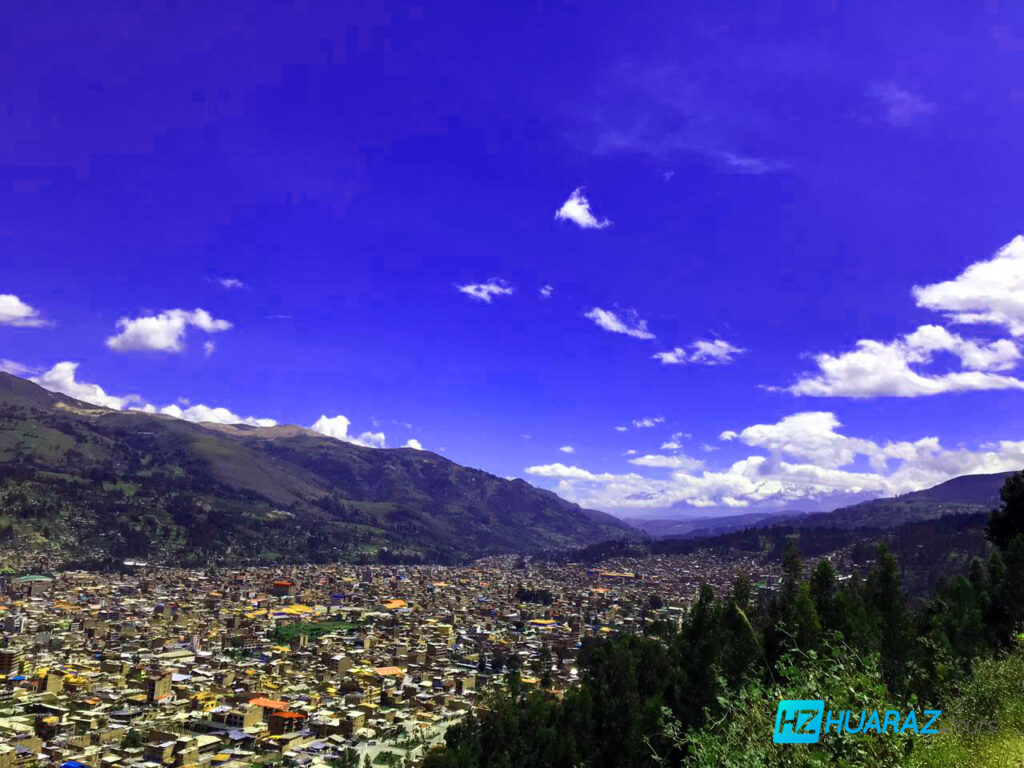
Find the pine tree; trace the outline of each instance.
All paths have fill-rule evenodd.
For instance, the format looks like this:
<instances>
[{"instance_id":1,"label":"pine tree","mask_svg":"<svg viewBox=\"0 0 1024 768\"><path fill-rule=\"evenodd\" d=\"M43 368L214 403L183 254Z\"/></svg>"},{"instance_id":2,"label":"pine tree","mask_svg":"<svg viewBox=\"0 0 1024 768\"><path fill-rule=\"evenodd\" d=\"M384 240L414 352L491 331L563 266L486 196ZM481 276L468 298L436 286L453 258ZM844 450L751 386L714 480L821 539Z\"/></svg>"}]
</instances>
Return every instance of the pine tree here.
<instances>
[{"instance_id":1,"label":"pine tree","mask_svg":"<svg viewBox=\"0 0 1024 768\"><path fill-rule=\"evenodd\" d=\"M878 549L878 561L868 580L867 589L868 604L873 613L878 628L879 646L883 676L892 691L902 691L904 687L906 667L909 659L911 642L909 617L901 588L899 567L894 557L883 543Z\"/></svg>"},{"instance_id":2,"label":"pine tree","mask_svg":"<svg viewBox=\"0 0 1024 768\"><path fill-rule=\"evenodd\" d=\"M1001 550L1006 551L1014 538L1024 533L1024 471L1009 476L1001 488L1000 495L1003 504L1001 508L991 512L987 527L987 536L990 541Z\"/></svg>"}]
</instances>

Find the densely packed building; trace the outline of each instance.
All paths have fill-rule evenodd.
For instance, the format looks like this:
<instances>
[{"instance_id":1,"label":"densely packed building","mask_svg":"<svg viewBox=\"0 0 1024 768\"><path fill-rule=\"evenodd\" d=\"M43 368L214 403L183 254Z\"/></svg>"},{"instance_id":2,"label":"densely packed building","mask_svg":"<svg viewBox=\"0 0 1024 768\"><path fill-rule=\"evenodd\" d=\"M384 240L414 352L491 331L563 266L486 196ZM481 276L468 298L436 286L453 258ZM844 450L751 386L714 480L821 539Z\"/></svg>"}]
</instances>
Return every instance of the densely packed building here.
<instances>
[{"instance_id":1,"label":"densely packed building","mask_svg":"<svg viewBox=\"0 0 1024 768\"><path fill-rule=\"evenodd\" d=\"M772 589L778 575L755 560L723 559L703 553L611 561L594 566L525 561L515 557L488 558L466 567L394 566L285 566L278 568L187 570L133 564L122 573L66 572L3 578L0 582L0 767L120 768L192 765L237 768L288 761L295 765L419 764L426 749L442 740L446 728L473 709L490 688L510 684L543 687L558 696L576 681L578 651L588 637L640 632L651 621L679 622L702 581L726 590L738 570L745 571L760 589Z\"/></svg>"}]
</instances>

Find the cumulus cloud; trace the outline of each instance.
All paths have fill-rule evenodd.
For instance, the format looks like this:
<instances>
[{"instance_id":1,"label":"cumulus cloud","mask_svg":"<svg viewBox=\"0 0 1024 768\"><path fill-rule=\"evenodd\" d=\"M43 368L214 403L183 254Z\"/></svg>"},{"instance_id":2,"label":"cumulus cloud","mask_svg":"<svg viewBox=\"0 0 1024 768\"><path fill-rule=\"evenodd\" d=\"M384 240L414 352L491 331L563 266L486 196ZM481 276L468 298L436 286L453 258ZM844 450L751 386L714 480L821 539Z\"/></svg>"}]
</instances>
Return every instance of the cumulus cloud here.
<instances>
[{"instance_id":1,"label":"cumulus cloud","mask_svg":"<svg viewBox=\"0 0 1024 768\"><path fill-rule=\"evenodd\" d=\"M800 378L786 390L796 395L853 397L858 398L885 396L912 397L964 391L1024 388L1024 381L998 372L1009 370L1016 366L1022 356L1014 341L1004 339L987 343L966 339L939 326L926 325L890 343L866 339L858 341L854 350L839 354L821 353L814 358L818 371ZM925 368L936 361L937 352L956 359L960 370L932 371Z\"/></svg>"},{"instance_id":2,"label":"cumulus cloud","mask_svg":"<svg viewBox=\"0 0 1024 768\"><path fill-rule=\"evenodd\" d=\"M564 445L559 448L559 450L564 453L571 454L575 453L575 448L571 445Z\"/></svg>"},{"instance_id":3,"label":"cumulus cloud","mask_svg":"<svg viewBox=\"0 0 1024 768\"><path fill-rule=\"evenodd\" d=\"M584 480L594 482L602 480L611 480L615 478L614 474L606 473L596 474L574 466L568 466L559 462L546 465L533 466L526 469L527 474L551 478Z\"/></svg>"},{"instance_id":4,"label":"cumulus cloud","mask_svg":"<svg viewBox=\"0 0 1024 768\"><path fill-rule=\"evenodd\" d=\"M583 229L604 229L613 223L606 218L597 218L591 210L590 202L585 195L582 187L577 187L569 197L555 213L555 220L571 221Z\"/></svg>"},{"instance_id":5,"label":"cumulus cloud","mask_svg":"<svg viewBox=\"0 0 1024 768\"><path fill-rule=\"evenodd\" d=\"M115 410L137 410L154 414L162 414L196 423L207 422L222 424L243 424L262 427L274 426L277 422L272 419L240 416L223 407L211 407L199 404L184 408L176 404L160 407L145 402L140 396L133 394L118 396L109 394L99 385L77 380L78 362L59 362L46 372L29 379L47 390L60 393L81 401ZM179 398L179 403L188 405L188 398Z\"/></svg>"},{"instance_id":6,"label":"cumulus cloud","mask_svg":"<svg viewBox=\"0 0 1024 768\"><path fill-rule=\"evenodd\" d=\"M221 278L217 281L224 289L233 290L242 289L247 286L240 279L228 277L230 278Z\"/></svg>"},{"instance_id":7,"label":"cumulus cloud","mask_svg":"<svg viewBox=\"0 0 1024 768\"><path fill-rule=\"evenodd\" d=\"M666 468L683 469L689 471L694 471L699 469L703 466L703 462L697 459L680 454L672 455L646 454L629 460L630 463L640 466L659 468Z\"/></svg>"},{"instance_id":8,"label":"cumulus cloud","mask_svg":"<svg viewBox=\"0 0 1024 768\"><path fill-rule=\"evenodd\" d=\"M622 432L626 432L628 429L628 427L624 425L619 425L615 427L614 426L615 431Z\"/></svg>"},{"instance_id":9,"label":"cumulus cloud","mask_svg":"<svg viewBox=\"0 0 1024 768\"><path fill-rule=\"evenodd\" d=\"M786 417L774 424L760 424L749 426L740 432L726 431L719 436L723 441L738 440L750 446L764 449L774 455L787 454L825 467L836 468L853 462L857 455L868 453L872 443L852 439L842 436L835 431L841 424L832 412L803 412Z\"/></svg>"},{"instance_id":10,"label":"cumulus cloud","mask_svg":"<svg viewBox=\"0 0 1024 768\"><path fill-rule=\"evenodd\" d=\"M417 450L423 450L423 446L418 440L414 438L410 438L405 442L404 447L411 448Z\"/></svg>"},{"instance_id":11,"label":"cumulus cloud","mask_svg":"<svg viewBox=\"0 0 1024 768\"><path fill-rule=\"evenodd\" d=\"M892 341L858 340L853 350L837 354L823 353L815 356L818 371L804 375L785 390L797 395L859 397L892 396L912 397L957 392L1024 388L1024 380L1008 373L1019 366L1022 356L1016 340L1009 338L990 340L966 338L939 325L928 324ZM950 322L965 325L987 325L1003 328L1016 338L1024 336L1024 236L1017 236L990 259L973 264L952 280L912 288L912 293L918 306L944 314Z\"/></svg>"},{"instance_id":12,"label":"cumulus cloud","mask_svg":"<svg viewBox=\"0 0 1024 768\"><path fill-rule=\"evenodd\" d=\"M990 473L1019 469L1024 465L1024 441L1007 441L981 446L976 450L944 448L937 437L930 436L911 442L880 442L844 435L838 420L831 412L796 413L773 424L758 424L723 433L722 438L743 443L757 452L719 469L705 468L698 460L673 456L645 456L631 460L635 466L673 469L669 478L647 476L640 473L602 473L560 463L527 467L526 474L557 481L557 492L586 506L608 509L665 508L680 504L698 508L737 508L751 506L776 509L799 504L825 508L840 501L865 495L892 495L928 487L961 474ZM862 460L869 469L857 468Z\"/></svg>"},{"instance_id":13,"label":"cumulus cloud","mask_svg":"<svg viewBox=\"0 0 1024 768\"><path fill-rule=\"evenodd\" d=\"M610 332L624 334L635 338L647 340L654 339L654 334L649 331L646 322L637 315L636 311L631 309L623 312L621 317L613 311L595 307L585 313L584 317L588 318L600 327Z\"/></svg>"},{"instance_id":14,"label":"cumulus cloud","mask_svg":"<svg viewBox=\"0 0 1024 768\"><path fill-rule=\"evenodd\" d=\"M98 385L77 380L76 375L79 363L66 361L55 364L50 370L30 380L48 390L95 405L120 410L142 403L142 398L137 395L116 396L107 394L103 388Z\"/></svg>"},{"instance_id":15,"label":"cumulus cloud","mask_svg":"<svg viewBox=\"0 0 1024 768\"><path fill-rule=\"evenodd\" d=\"M212 423L228 425L241 424L258 427L271 427L277 424L277 420L266 418L242 417L223 407L211 407L201 404L193 405L183 409L174 404L157 409L151 406L141 409L150 412L154 412L197 423Z\"/></svg>"},{"instance_id":16,"label":"cumulus cloud","mask_svg":"<svg viewBox=\"0 0 1024 768\"><path fill-rule=\"evenodd\" d=\"M683 364L689 361L689 357L686 350L681 347L676 347L671 350L654 353L653 358L658 360L664 365L678 365Z\"/></svg>"},{"instance_id":17,"label":"cumulus cloud","mask_svg":"<svg viewBox=\"0 0 1024 768\"><path fill-rule=\"evenodd\" d=\"M544 285L539 289L539 293L542 298L548 298L552 295L554 290L552 285Z\"/></svg>"},{"instance_id":18,"label":"cumulus cloud","mask_svg":"<svg viewBox=\"0 0 1024 768\"><path fill-rule=\"evenodd\" d=\"M140 351L183 352L186 330L191 326L207 333L214 333L229 330L233 325L228 321L216 319L206 310L198 308L192 311L179 309L168 310L153 316L143 316L135 319L123 317L116 322L120 332L106 340L107 347L117 351Z\"/></svg>"},{"instance_id":19,"label":"cumulus cloud","mask_svg":"<svg viewBox=\"0 0 1024 768\"><path fill-rule=\"evenodd\" d=\"M1015 337L1024 336L1024 236L1018 235L988 260L974 263L952 280L912 288L918 306L946 314L953 322L964 324L985 324L1005 327Z\"/></svg>"},{"instance_id":20,"label":"cumulus cloud","mask_svg":"<svg viewBox=\"0 0 1024 768\"><path fill-rule=\"evenodd\" d=\"M493 278L485 283L456 285L457 290L475 299L489 304L495 296L510 295L515 291L507 282L496 278Z\"/></svg>"},{"instance_id":21,"label":"cumulus cloud","mask_svg":"<svg viewBox=\"0 0 1024 768\"><path fill-rule=\"evenodd\" d=\"M908 127L921 122L935 111L935 105L921 96L910 91L891 81L872 83L868 90L868 94L879 106L882 110L883 116L890 125L897 127Z\"/></svg>"},{"instance_id":22,"label":"cumulus cloud","mask_svg":"<svg viewBox=\"0 0 1024 768\"><path fill-rule=\"evenodd\" d=\"M697 340L691 344L689 350L682 347L676 347L671 350L655 353L652 358L659 360L664 365L698 364L709 365L720 365L732 363L735 357L747 351L723 340L714 339L712 340Z\"/></svg>"},{"instance_id":23,"label":"cumulus cloud","mask_svg":"<svg viewBox=\"0 0 1024 768\"><path fill-rule=\"evenodd\" d=\"M10 294L0 294L0 325L7 325L17 327L41 327L47 325L38 310L21 300L18 296Z\"/></svg>"},{"instance_id":24,"label":"cumulus cloud","mask_svg":"<svg viewBox=\"0 0 1024 768\"><path fill-rule=\"evenodd\" d=\"M657 416L653 417L646 417L634 420L632 423L635 428L650 428L662 423L665 421L665 417L661 416Z\"/></svg>"},{"instance_id":25,"label":"cumulus cloud","mask_svg":"<svg viewBox=\"0 0 1024 768\"><path fill-rule=\"evenodd\" d=\"M381 432L374 433L367 431L355 436L348 435L348 429L351 423L347 417L340 415L332 417L322 416L311 426L312 430L333 438L364 447L385 448L385 435Z\"/></svg>"},{"instance_id":26,"label":"cumulus cloud","mask_svg":"<svg viewBox=\"0 0 1024 768\"><path fill-rule=\"evenodd\" d=\"M23 377L36 371L31 367L12 360L0 358L0 372L11 374L16 376Z\"/></svg>"}]
</instances>

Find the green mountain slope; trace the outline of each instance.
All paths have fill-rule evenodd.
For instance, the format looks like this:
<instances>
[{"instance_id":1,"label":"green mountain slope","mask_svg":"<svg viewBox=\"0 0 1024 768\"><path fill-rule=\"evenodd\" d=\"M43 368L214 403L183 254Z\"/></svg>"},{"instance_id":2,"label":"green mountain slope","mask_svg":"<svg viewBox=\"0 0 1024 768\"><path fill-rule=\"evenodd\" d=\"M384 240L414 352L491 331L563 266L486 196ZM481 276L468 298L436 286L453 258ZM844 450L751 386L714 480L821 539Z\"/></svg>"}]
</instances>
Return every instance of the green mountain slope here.
<instances>
[{"instance_id":1,"label":"green mountain slope","mask_svg":"<svg viewBox=\"0 0 1024 768\"><path fill-rule=\"evenodd\" d=\"M612 516L582 508L520 480L511 481L458 465L429 451L363 448L293 426L266 428L192 423L160 415L109 410L51 393L23 379L0 373L0 550L9 562L66 562L132 557L162 562L204 563L212 560L246 562L286 560L425 560L451 562L495 552L530 552L580 545L636 533Z\"/></svg>"},{"instance_id":2,"label":"green mountain slope","mask_svg":"<svg viewBox=\"0 0 1024 768\"><path fill-rule=\"evenodd\" d=\"M905 524L932 520L955 514L987 513L1000 505L999 490L1012 472L960 476L930 488L890 498L876 499L826 513L814 514L787 522L803 527L866 528L888 529Z\"/></svg>"}]
</instances>

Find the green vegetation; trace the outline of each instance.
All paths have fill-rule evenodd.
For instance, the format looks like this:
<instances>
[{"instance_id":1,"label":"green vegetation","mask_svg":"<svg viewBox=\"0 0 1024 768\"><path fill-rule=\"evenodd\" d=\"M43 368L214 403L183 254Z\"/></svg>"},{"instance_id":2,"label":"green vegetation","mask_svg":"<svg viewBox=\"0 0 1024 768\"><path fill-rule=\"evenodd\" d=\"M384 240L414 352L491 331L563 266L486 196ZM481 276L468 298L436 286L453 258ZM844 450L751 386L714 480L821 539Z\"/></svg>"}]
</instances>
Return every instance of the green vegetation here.
<instances>
[{"instance_id":1,"label":"green vegetation","mask_svg":"<svg viewBox=\"0 0 1024 768\"><path fill-rule=\"evenodd\" d=\"M674 766L709 768L842 766L932 768L969 765L973 768L1020 765L1024 738L1024 474L1008 480L990 532L995 547L987 561L975 559L966 574L943 580L931 597L915 606L907 602L895 556L883 545L867 578L841 585L827 560L805 573L793 539L784 547L782 588L763 601L754 599L748 579L740 575L729 594L718 598L704 585L679 631L659 622L649 625L647 634L586 643L580 654L581 684L558 699L546 691L525 691L512 672L506 692L493 697L480 712L447 730L447 749L428 756L426 768L585 766L592 768ZM943 709L938 726L951 731L937 735L892 734L824 735L818 744L776 745L771 741L779 699L824 699L829 710ZM975 723L968 733L958 732L961 721Z\"/></svg>"},{"instance_id":2,"label":"green vegetation","mask_svg":"<svg viewBox=\"0 0 1024 768\"><path fill-rule=\"evenodd\" d=\"M274 631L274 638L280 642L287 643L300 636L304 636L315 639L334 632L347 632L359 628L359 623L336 620L324 620L312 622L294 623L277 627Z\"/></svg>"},{"instance_id":3,"label":"green vegetation","mask_svg":"<svg viewBox=\"0 0 1024 768\"><path fill-rule=\"evenodd\" d=\"M427 451L368 449L290 426L259 430L246 426L204 425L142 413L110 411L47 392L30 382L0 372L0 550L5 554L41 549L73 567L114 567L126 557L195 566L217 563L329 562L458 563L473 557L500 552L534 553L629 535L628 527L609 516L586 510L521 481L510 481L460 466Z\"/></svg>"}]
</instances>

